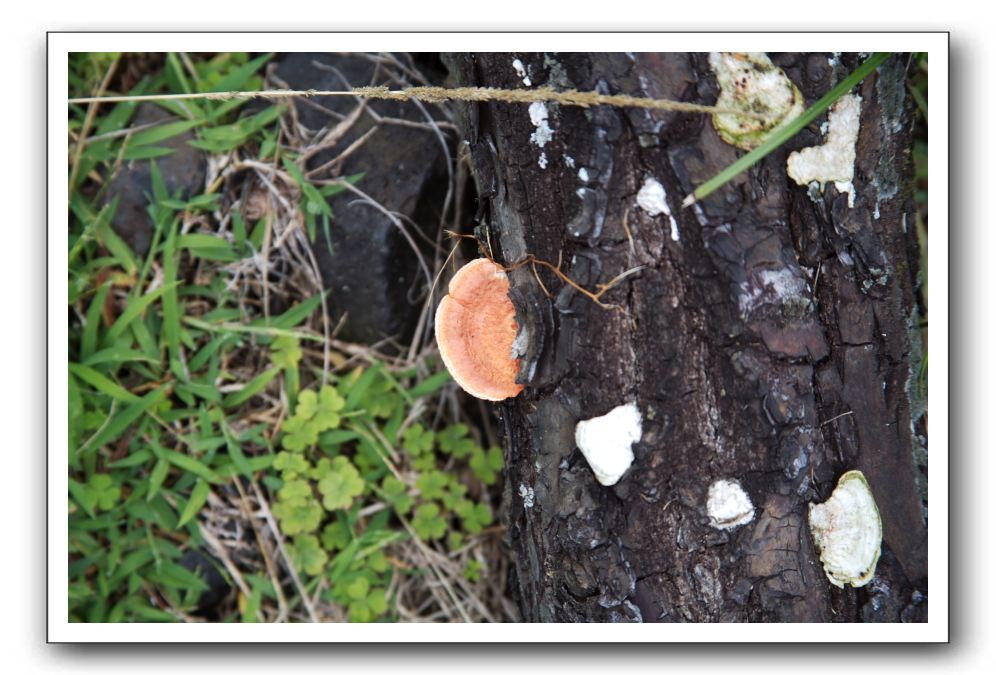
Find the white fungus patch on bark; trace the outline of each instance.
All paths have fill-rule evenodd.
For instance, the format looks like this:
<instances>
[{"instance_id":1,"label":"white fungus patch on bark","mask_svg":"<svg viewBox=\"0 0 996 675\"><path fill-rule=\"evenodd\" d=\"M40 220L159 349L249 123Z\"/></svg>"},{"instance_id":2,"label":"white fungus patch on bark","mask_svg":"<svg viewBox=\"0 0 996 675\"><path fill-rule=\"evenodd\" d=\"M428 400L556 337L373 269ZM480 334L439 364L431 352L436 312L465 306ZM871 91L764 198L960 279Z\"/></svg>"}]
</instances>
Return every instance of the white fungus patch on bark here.
<instances>
[{"instance_id":1,"label":"white fungus patch on bark","mask_svg":"<svg viewBox=\"0 0 996 675\"><path fill-rule=\"evenodd\" d=\"M599 483L605 486L615 485L635 460L631 445L642 438L642 416L636 404L628 403L617 407L605 415L576 423L575 441L588 463Z\"/></svg>"},{"instance_id":2,"label":"white fungus patch on bark","mask_svg":"<svg viewBox=\"0 0 996 675\"><path fill-rule=\"evenodd\" d=\"M753 521L755 509L749 497L738 481L724 480L717 480L711 484L708 490L706 507L711 527L724 530L732 529Z\"/></svg>"},{"instance_id":3,"label":"white fungus patch on bark","mask_svg":"<svg viewBox=\"0 0 996 675\"><path fill-rule=\"evenodd\" d=\"M823 145L807 148L791 153L787 161L787 173L798 184L804 186L816 183L822 188L828 182L833 181L838 191L848 193L848 203L851 208L854 204L854 192L853 181L856 152L855 147L860 127L861 96L851 94L840 98L831 109L827 125L826 141Z\"/></svg>"},{"instance_id":4,"label":"white fungus patch on bark","mask_svg":"<svg viewBox=\"0 0 996 675\"><path fill-rule=\"evenodd\" d=\"M528 75L526 69L521 60L515 58L512 63L513 67L525 86L531 86L531 80Z\"/></svg>"},{"instance_id":5,"label":"white fungus patch on bark","mask_svg":"<svg viewBox=\"0 0 996 675\"><path fill-rule=\"evenodd\" d=\"M539 147L542 148L551 140L554 132L548 124L549 115L547 107L544 102L539 101L529 104L528 111L531 122L535 128L530 138L533 143Z\"/></svg>"},{"instance_id":6,"label":"white fungus patch on bark","mask_svg":"<svg viewBox=\"0 0 996 675\"><path fill-rule=\"evenodd\" d=\"M786 124L803 112L805 105L804 96L781 69L774 65L764 52L711 52L709 62L720 87L720 93L715 107L750 114L750 116L734 113L715 114L712 118L714 127L724 141L745 150L751 150L759 146L772 131Z\"/></svg>"},{"instance_id":7,"label":"white fungus patch on bark","mask_svg":"<svg viewBox=\"0 0 996 675\"><path fill-rule=\"evenodd\" d=\"M875 501L865 477L860 471L852 470L841 476L831 497L822 504L810 504L808 520L814 544L819 552L825 573L833 585L843 588L846 583L856 587L864 586L873 578L880 553L882 538L881 518Z\"/></svg>"},{"instance_id":8,"label":"white fungus patch on bark","mask_svg":"<svg viewBox=\"0 0 996 675\"><path fill-rule=\"evenodd\" d=\"M653 177L647 177L637 195L637 205L651 216L664 214L669 218L671 239L675 241L681 240L677 222L672 213L666 199L667 195L662 184Z\"/></svg>"},{"instance_id":9,"label":"white fungus patch on bark","mask_svg":"<svg viewBox=\"0 0 996 675\"><path fill-rule=\"evenodd\" d=\"M742 292L738 298L738 302L741 315L745 318L758 307L765 304L779 304L789 300L803 297L808 287L804 279L788 268L773 270L761 270L753 280L749 280L742 285Z\"/></svg>"},{"instance_id":10,"label":"white fungus patch on bark","mask_svg":"<svg viewBox=\"0 0 996 675\"><path fill-rule=\"evenodd\" d=\"M533 507L535 498L535 492L532 487L528 487L524 484L520 484L519 489L519 494L523 501L524 508L528 509Z\"/></svg>"},{"instance_id":11,"label":"white fungus patch on bark","mask_svg":"<svg viewBox=\"0 0 996 675\"><path fill-rule=\"evenodd\" d=\"M589 182L589 174L586 168L583 167L579 169L578 174L579 179L584 182Z\"/></svg>"}]
</instances>

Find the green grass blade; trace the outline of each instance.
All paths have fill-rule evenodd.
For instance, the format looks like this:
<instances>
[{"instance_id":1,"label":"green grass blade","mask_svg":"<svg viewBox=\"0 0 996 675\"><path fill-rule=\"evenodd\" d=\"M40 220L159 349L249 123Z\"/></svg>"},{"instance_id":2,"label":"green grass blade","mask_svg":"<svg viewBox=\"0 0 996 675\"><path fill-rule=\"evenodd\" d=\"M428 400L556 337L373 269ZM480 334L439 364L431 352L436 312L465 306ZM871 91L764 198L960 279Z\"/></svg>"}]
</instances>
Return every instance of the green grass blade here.
<instances>
[{"instance_id":1,"label":"green grass blade","mask_svg":"<svg viewBox=\"0 0 996 675\"><path fill-rule=\"evenodd\" d=\"M237 406L247 401L255 395L263 390L276 375L280 372L280 368L271 368L258 375L251 380L240 390L226 396L222 401L222 407L227 409Z\"/></svg>"},{"instance_id":2,"label":"green grass blade","mask_svg":"<svg viewBox=\"0 0 996 675\"><path fill-rule=\"evenodd\" d=\"M223 422L221 428L225 438L228 452L240 474L247 477L252 477L252 471L238 441L233 434L227 423Z\"/></svg>"},{"instance_id":3,"label":"green grass blade","mask_svg":"<svg viewBox=\"0 0 996 675\"><path fill-rule=\"evenodd\" d=\"M69 362L68 367L71 374L92 386L100 392L116 400L127 403L133 403L142 399L87 365Z\"/></svg>"},{"instance_id":4,"label":"green grass blade","mask_svg":"<svg viewBox=\"0 0 996 675\"><path fill-rule=\"evenodd\" d=\"M177 285L177 281L171 284L162 286L140 297L129 302L127 309L122 313L108 331L102 343L110 347L120 337L133 321L137 318L154 302L164 293Z\"/></svg>"},{"instance_id":5,"label":"green grass blade","mask_svg":"<svg viewBox=\"0 0 996 675\"><path fill-rule=\"evenodd\" d=\"M149 476L148 480L149 486L146 501L151 502L157 494L169 472L170 464L166 459L160 458L156 463Z\"/></svg>"},{"instance_id":6,"label":"green grass blade","mask_svg":"<svg viewBox=\"0 0 996 675\"><path fill-rule=\"evenodd\" d=\"M286 329L290 329L295 327L302 323L320 306L322 299L322 294L318 294L292 307L277 317L271 317L268 325L273 328ZM264 325L264 319L258 319L251 322L252 326Z\"/></svg>"},{"instance_id":7,"label":"green grass blade","mask_svg":"<svg viewBox=\"0 0 996 675\"><path fill-rule=\"evenodd\" d=\"M731 164L715 176L700 186L684 200L683 206L688 206L707 197L738 175L752 166L785 143L815 119L852 88L873 72L892 53L880 52L874 54L847 77L793 121L777 130L758 147Z\"/></svg>"},{"instance_id":8,"label":"green grass blade","mask_svg":"<svg viewBox=\"0 0 996 675\"><path fill-rule=\"evenodd\" d=\"M187 472L192 473L202 478L210 483L219 483L223 482L221 477L210 468L198 460L188 455L176 451L165 449L160 451L162 457L172 465Z\"/></svg>"},{"instance_id":9,"label":"green grass blade","mask_svg":"<svg viewBox=\"0 0 996 675\"><path fill-rule=\"evenodd\" d=\"M83 231L73 244L69 254L68 264L72 266L76 258L82 250L86 242L93 239L93 232L99 231L113 218L118 202L117 195L94 216L91 209L83 206L84 202L74 195L74 201L76 214L85 224Z\"/></svg>"},{"instance_id":10,"label":"green grass blade","mask_svg":"<svg viewBox=\"0 0 996 675\"><path fill-rule=\"evenodd\" d=\"M267 336L273 338L283 336L294 337L299 339L320 342L324 340L324 336L294 330L254 325L244 325L228 323L209 323L186 315L182 320L187 325L206 331L229 334L251 334Z\"/></svg>"},{"instance_id":11,"label":"green grass blade","mask_svg":"<svg viewBox=\"0 0 996 675\"><path fill-rule=\"evenodd\" d=\"M204 480L199 480L192 491L190 498L185 507L180 517L177 527L181 527L194 517L200 510L206 502L210 491L210 484Z\"/></svg>"},{"instance_id":12,"label":"green grass blade","mask_svg":"<svg viewBox=\"0 0 996 675\"><path fill-rule=\"evenodd\" d=\"M159 125L143 130L132 135L129 145L131 147L147 146L162 142L179 135L202 123L200 120L180 120Z\"/></svg>"},{"instance_id":13,"label":"green grass blade","mask_svg":"<svg viewBox=\"0 0 996 675\"><path fill-rule=\"evenodd\" d=\"M128 406L120 413L111 417L108 422L90 438L80 450L81 453L90 448L99 448L116 439L144 413L162 400L168 391L165 387L160 387Z\"/></svg>"},{"instance_id":14,"label":"green grass blade","mask_svg":"<svg viewBox=\"0 0 996 675\"><path fill-rule=\"evenodd\" d=\"M246 253L246 239L247 239L245 223L239 212L232 210L232 228L235 239L235 244L237 251L241 254Z\"/></svg>"},{"instance_id":15,"label":"green grass blade","mask_svg":"<svg viewBox=\"0 0 996 675\"><path fill-rule=\"evenodd\" d=\"M87 310L86 317L86 323L81 340L80 359L85 362L95 351L98 341L98 333L101 321L101 311L111 286L111 282L105 282L97 291Z\"/></svg>"},{"instance_id":16,"label":"green grass blade","mask_svg":"<svg viewBox=\"0 0 996 675\"><path fill-rule=\"evenodd\" d=\"M273 53L267 53L256 58L236 68L218 80L209 90L213 92L224 92L240 90L251 77L268 61L272 58Z\"/></svg>"},{"instance_id":17,"label":"green grass blade","mask_svg":"<svg viewBox=\"0 0 996 675\"><path fill-rule=\"evenodd\" d=\"M177 277L177 268L178 262L176 252L178 222L174 221L164 246L163 261L164 287L168 288L163 297L162 308L163 330L163 337L168 351L170 368L174 373L179 375L183 372L180 359L180 332L179 307L176 287L178 282Z\"/></svg>"},{"instance_id":18,"label":"green grass blade","mask_svg":"<svg viewBox=\"0 0 996 675\"><path fill-rule=\"evenodd\" d=\"M116 364L134 361L144 361L153 363L157 363L157 360L142 352L135 350L114 346L94 353L81 361L82 365L91 366L105 364Z\"/></svg>"},{"instance_id":19,"label":"green grass blade","mask_svg":"<svg viewBox=\"0 0 996 675\"><path fill-rule=\"evenodd\" d=\"M122 156L124 161L148 160L160 158L174 154L175 150L169 148L157 146L142 146L144 147L128 148Z\"/></svg>"},{"instance_id":20,"label":"green grass blade","mask_svg":"<svg viewBox=\"0 0 996 675\"><path fill-rule=\"evenodd\" d=\"M448 371L445 369L427 378L409 390L409 394L412 398L416 398L434 393L440 389L448 382L452 379Z\"/></svg>"}]
</instances>

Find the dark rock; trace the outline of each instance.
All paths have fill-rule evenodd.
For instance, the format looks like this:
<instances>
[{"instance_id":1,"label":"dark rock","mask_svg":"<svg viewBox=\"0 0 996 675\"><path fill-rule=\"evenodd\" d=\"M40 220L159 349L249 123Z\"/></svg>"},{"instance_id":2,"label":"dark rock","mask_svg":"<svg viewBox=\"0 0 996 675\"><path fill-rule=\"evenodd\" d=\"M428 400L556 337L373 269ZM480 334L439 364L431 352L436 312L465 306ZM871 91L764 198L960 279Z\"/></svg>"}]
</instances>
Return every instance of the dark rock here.
<instances>
[{"instance_id":1,"label":"dark rock","mask_svg":"<svg viewBox=\"0 0 996 675\"><path fill-rule=\"evenodd\" d=\"M111 223L113 230L141 257L149 251L154 225L147 212L151 187L151 165L149 160L137 160L123 164L109 185L104 201L106 203L118 196L118 205ZM179 189L182 198L189 198L200 193L204 185L206 170L205 154L187 143L194 138L193 132L189 131L173 137L158 145L175 150L171 155L155 159L156 163L168 191L171 195ZM146 103L138 106L130 126L135 127L154 123L176 121L175 117L156 105Z\"/></svg>"},{"instance_id":2,"label":"dark rock","mask_svg":"<svg viewBox=\"0 0 996 675\"><path fill-rule=\"evenodd\" d=\"M218 620L219 612L219 606L229 594L232 588L220 571L221 563L208 556L196 549L187 549L178 561L180 566L198 575L207 584L208 589L202 592L193 614L212 620Z\"/></svg>"},{"instance_id":3,"label":"dark rock","mask_svg":"<svg viewBox=\"0 0 996 675\"><path fill-rule=\"evenodd\" d=\"M346 191L329 199L334 214L327 241L321 226L313 247L330 300L334 322L347 315L339 336L350 341L370 343L392 336L403 342L412 334L426 287L426 277L410 241L390 218L359 195ZM415 228L434 240L447 188L446 151L437 134L430 129L383 122L346 160L319 171L318 178L364 174L357 187L388 211L398 214L412 241L419 242L424 255L431 255ZM316 53L290 53L279 58L273 74L293 89L340 90L373 84L399 88L407 76L362 56ZM295 102L298 122L312 132L333 127L356 108L358 100L346 97L317 97ZM377 124L374 116L365 112L335 145L309 159L308 169L322 168ZM379 116L426 124L429 107L406 102L370 101L367 106Z\"/></svg>"}]
</instances>

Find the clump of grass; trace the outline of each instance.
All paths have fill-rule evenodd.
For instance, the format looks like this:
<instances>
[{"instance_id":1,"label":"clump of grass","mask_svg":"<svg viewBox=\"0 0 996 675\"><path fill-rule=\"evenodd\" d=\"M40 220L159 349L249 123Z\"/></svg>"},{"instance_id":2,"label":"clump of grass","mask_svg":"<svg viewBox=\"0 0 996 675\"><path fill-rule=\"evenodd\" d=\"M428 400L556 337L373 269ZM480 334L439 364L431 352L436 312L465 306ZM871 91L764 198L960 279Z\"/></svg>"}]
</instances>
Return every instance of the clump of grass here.
<instances>
[{"instance_id":1,"label":"clump of grass","mask_svg":"<svg viewBox=\"0 0 996 675\"><path fill-rule=\"evenodd\" d=\"M135 103L70 107L69 174L72 183L69 230L69 618L73 621L201 621L198 605L208 586L204 570L184 563L191 549L209 555L233 590L216 617L222 621L507 620L515 616L502 592L505 572L493 519L502 454L460 418L449 378L431 351L414 347L410 357L393 357L335 339L312 248L319 230L335 226L326 198L362 178L319 180L305 175L300 160L316 137L299 133L285 107L270 107L250 115L240 110L245 100L161 102L177 119L142 129L130 128ZM187 92L260 88L267 55L222 54L204 59L169 53L158 71L144 75L128 93ZM117 202L103 203L109 179L128 161L152 161L148 213L154 229L147 255L136 255L110 227ZM189 130L197 136L192 144L211 155L206 185L198 195L171 194L155 163L172 152L161 143ZM112 90L118 69L129 72L126 55L75 55L70 63L72 96Z\"/></svg>"}]
</instances>

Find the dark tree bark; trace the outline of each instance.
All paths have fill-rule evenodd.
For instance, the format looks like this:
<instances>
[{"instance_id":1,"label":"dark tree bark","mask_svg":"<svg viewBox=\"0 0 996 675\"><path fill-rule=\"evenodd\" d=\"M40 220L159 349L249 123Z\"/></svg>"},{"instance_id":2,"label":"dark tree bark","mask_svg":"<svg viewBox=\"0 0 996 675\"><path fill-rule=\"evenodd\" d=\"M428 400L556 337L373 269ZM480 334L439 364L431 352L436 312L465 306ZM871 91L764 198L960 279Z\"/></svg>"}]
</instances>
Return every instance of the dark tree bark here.
<instances>
[{"instance_id":1,"label":"dark tree bark","mask_svg":"<svg viewBox=\"0 0 996 675\"><path fill-rule=\"evenodd\" d=\"M859 87L862 103L853 206L832 185L812 196L785 176L787 153L822 142L818 121L782 149L695 208L680 209L681 198L737 157L739 151L720 140L707 115L548 105L552 137L541 148L525 104L471 104L462 108L463 126L496 260L510 264L529 254L563 265L566 273L590 290L637 265L644 267L603 296L621 310L605 310L540 269L539 277L554 296L548 299L528 265L511 272L513 301L531 342L522 370L525 393L499 406L506 448L506 520L523 617L532 621L924 621L927 585L925 468L914 463L914 443L926 443L915 379L918 370L917 257L911 189L911 110L904 88L905 57L894 56ZM523 63L531 84L713 103L719 90L705 54L455 54L445 56L456 84L517 88L525 86L512 61ZM861 590L828 584L807 527L807 504L826 500L843 471L864 471L881 512L885 540L875 579ZM574 442L575 424L635 401L644 418L634 464L615 487L600 486ZM827 54L771 54L811 103L858 63L858 55L844 55L836 73ZM729 532L712 528L706 516L706 489L716 479L738 479L757 508L753 522ZM636 207L636 195L648 175L661 183L677 225Z\"/></svg>"}]
</instances>

